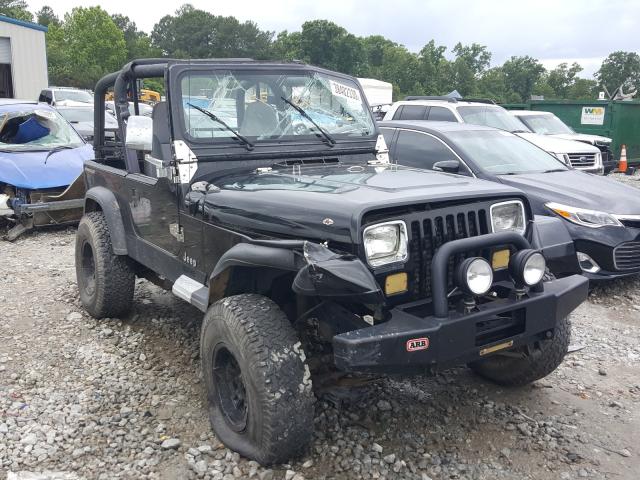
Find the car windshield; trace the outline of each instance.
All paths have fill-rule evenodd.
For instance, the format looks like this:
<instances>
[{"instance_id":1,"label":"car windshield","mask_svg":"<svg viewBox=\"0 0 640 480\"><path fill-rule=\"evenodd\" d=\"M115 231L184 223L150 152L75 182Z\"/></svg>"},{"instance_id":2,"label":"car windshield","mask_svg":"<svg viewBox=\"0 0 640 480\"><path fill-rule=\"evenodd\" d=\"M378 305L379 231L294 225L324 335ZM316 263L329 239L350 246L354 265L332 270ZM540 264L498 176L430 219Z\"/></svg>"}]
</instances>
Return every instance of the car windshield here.
<instances>
[{"instance_id":1,"label":"car windshield","mask_svg":"<svg viewBox=\"0 0 640 480\"><path fill-rule=\"evenodd\" d=\"M276 139L287 140L322 136L324 141L330 141L356 137L372 137L375 131L371 114L365 105L359 86L351 80L318 72L279 72L231 71L194 72L190 71L183 75L180 81L184 122L184 128L189 138L202 139L231 140L237 133L253 142ZM206 115L202 110L214 115Z\"/></svg>"},{"instance_id":2,"label":"car windshield","mask_svg":"<svg viewBox=\"0 0 640 480\"><path fill-rule=\"evenodd\" d=\"M487 126L511 132L524 131L529 131L529 129L517 119L510 114L502 107L490 105L482 105L480 106L459 106L457 110L466 123Z\"/></svg>"},{"instance_id":3,"label":"car windshield","mask_svg":"<svg viewBox=\"0 0 640 480\"><path fill-rule=\"evenodd\" d=\"M573 130L553 114L542 114L540 115L525 115L517 117L531 130L535 133L545 135L568 134L576 133Z\"/></svg>"},{"instance_id":4,"label":"car windshield","mask_svg":"<svg viewBox=\"0 0 640 480\"><path fill-rule=\"evenodd\" d=\"M567 170L566 166L555 157L522 138L507 132L491 130L483 131L462 131L448 133L451 140L479 169L488 174L499 175L537 173L559 170Z\"/></svg>"},{"instance_id":5,"label":"car windshield","mask_svg":"<svg viewBox=\"0 0 640 480\"><path fill-rule=\"evenodd\" d=\"M80 137L65 119L57 111L37 108L36 109L7 112L0 114L0 151L20 151L49 150L56 147L63 146L78 147L84 143Z\"/></svg>"},{"instance_id":6,"label":"car windshield","mask_svg":"<svg viewBox=\"0 0 640 480\"><path fill-rule=\"evenodd\" d=\"M81 90L71 90L62 89L60 90L55 90L55 96L56 102L65 101L73 101L85 103L93 103L93 97L89 92Z\"/></svg>"},{"instance_id":7,"label":"car windshield","mask_svg":"<svg viewBox=\"0 0 640 480\"><path fill-rule=\"evenodd\" d=\"M68 121L72 123L83 122L93 122L93 108L65 108L63 109L58 109L58 112Z\"/></svg>"},{"instance_id":8,"label":"car windshield","mask_svg":"<svg viewBox=\"0 0 640 480\"><path fill-rule=\"evenodd\" d=\"M57 111L69 122L73 124L76 123L85 122L93 124L94 120L94 111L92 107L86 107L70 108L64 107L66 108L57 108ZM117 127L117 121L113 115L107 110L105 110L105 125L110 128Z\"/></svg>"}]
</instances>

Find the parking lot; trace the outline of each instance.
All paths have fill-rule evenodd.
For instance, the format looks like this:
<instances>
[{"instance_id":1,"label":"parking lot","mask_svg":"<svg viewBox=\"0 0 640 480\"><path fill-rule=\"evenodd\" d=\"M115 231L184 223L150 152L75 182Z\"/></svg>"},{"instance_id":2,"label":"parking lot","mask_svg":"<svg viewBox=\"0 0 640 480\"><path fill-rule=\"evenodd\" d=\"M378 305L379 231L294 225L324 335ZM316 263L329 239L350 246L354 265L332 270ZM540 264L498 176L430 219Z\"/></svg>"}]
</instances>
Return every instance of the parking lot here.
<instances>
[{"instance_id":1,"label":"parking lot","mask_svg":"<svg viewBox=\"0 0 640 480\"><path fill-rule=\"evenodd\" d=\"M198 340L201 312L145 281L137 280L135 309L128 318L97 321L85 314L78 299L73 258L74 229L36 232L13 243L0 242L3 271L0 326L0 478L20 479L133 478L258 478L262 479L345 478L486 479L636 479L640 466L640 279L621 280L596 288L573 316L572 351L562 366L549 377L523 389L503 389L479 380L463 367L429 378L373 379L357 388L358 395L345 395L339 388L320 393L315 412L316 436L308 454L293 463L269 470L226 450L210 431L199 367ZM637 177L618 178L639 187Z\"/></svg>"}]
</instances>

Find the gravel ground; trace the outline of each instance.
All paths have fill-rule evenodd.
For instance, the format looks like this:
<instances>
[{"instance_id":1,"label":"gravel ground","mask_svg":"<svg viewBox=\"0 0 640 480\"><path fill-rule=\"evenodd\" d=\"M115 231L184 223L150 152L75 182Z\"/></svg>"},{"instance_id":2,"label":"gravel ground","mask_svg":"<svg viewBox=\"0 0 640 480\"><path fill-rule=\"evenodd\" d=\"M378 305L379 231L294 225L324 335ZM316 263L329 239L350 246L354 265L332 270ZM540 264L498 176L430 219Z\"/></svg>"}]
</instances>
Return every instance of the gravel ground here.
<instances>
[{"instance_id":1,"label":"gravel ground","mask_svg":"<svg viewBox=\"0 0 640 480\"><path fill-rule=\"evenodd\" d=\"M73 257L74 230L34 233L12 244L0 241L0 257L4 275L0 290L0 479L18 480L137 479L226 479L245 478L300 480L316 478L354 479L359 478L564 480L581 478L638 480L640 460L640 277L599 286L573 316L573 352L553 375L524 389L505 389L479 380L463 367L434 377L381 379L357 388L358 398L335 400L340 395L322 396L316 407L316 437L307 455L288 465L265 469L224 448L210 431L199 369L198 338L202 313L145 281L137 281L135 309L128 318L96 321L85 315L77 297ZM633 184L639 176L622 179Z\"/></svg>"}]
</instances>

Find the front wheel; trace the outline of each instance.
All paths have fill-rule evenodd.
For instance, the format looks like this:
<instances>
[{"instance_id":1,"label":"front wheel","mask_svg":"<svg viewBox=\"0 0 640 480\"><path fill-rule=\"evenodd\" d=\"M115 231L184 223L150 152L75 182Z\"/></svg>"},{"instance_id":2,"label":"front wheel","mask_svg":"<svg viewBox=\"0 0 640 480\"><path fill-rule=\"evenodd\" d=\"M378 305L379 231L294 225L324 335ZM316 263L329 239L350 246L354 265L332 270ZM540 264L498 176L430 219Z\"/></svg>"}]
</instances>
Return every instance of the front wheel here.
<instances>
[{"instance_id":1,"label":"front wheel","mask_svg":"<svg viewBox=\"0 0 640 480\"><path fill-rule=\"evenodd\" d=\"M128 257L113 254L108 225L103 212L89 212L83 216L79 224L76 236L75 262L77 281L81 301L86 310L95 318L118 317L128 312L132 306L135 282L135 276Z\"/></svg>"},{"instance_id":2,"label":"front wheel","mask_svg":"<svg viewBox=\"0 0 640 480\"><path fill-rule=\"evenodd\" d=\"M549 340L543 340L526 348L510 351L473 362L468 366L477 374L500 385L511 386L522 386L543 378L553 372L562 362L567 353L570 340L571 325L568 316L559 321L553 338Z\"/></svg>"},{"instance_id":3,"label":"front wheel","mask_svg":"<svg viewBox=\"0 0 640 480\"><path fill-rule=\"evenodd\" d=\"M304 352L295 332L284 313L268 298L253 294L244 294L223 299L212 305L205 316L201 333L201 356L203 376L206 385L211 425L218 438L229 448L262 464L282 463L301 452L312 439L314 413L313 408L314 398L310 376Z\"/></svg>"}]
</instances>

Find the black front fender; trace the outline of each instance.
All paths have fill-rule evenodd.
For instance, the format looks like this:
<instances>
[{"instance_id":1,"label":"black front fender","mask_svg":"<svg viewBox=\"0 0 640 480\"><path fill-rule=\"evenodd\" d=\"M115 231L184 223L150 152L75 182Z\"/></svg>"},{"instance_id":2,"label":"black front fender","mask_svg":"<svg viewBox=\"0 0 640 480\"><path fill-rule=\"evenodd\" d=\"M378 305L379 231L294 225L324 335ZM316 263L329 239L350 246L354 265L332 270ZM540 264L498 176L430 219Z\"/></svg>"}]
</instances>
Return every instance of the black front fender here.
<instances>
[{"instance_id":1,"label":"black front fender","mask_svg":"<svg viewBox=\"0 0 640 480\"><path fill-rule=\"evenodd\" d=\"M379 304L385 302L380 288L370 271L358 258L352 255L337 253L322 245L310 242L284 241L275 240L250 243L240 243L231 248L220 258L210 277L209 288L211 301L223 297L226 293L231 271L236 267L253 269L255 275L259 275L260 270L287 272L295 273L292 288L294 292L301 295L331 298L339 297L370 304Z\"/></svg>"},{"instance_id":2,"label":"black front fender","mask_svg":"<svg viewBox=\"0 0 640 480\"><path fill-rule=\"evenodd\" d=\"M96 210L95 205L97 204L104 215L108 225L114 255L127 255L128 253L124 227L120 207L113 192L102 186L96 186L89 189L85 194L84 211L87 212Z\"/></svg>"},{"instance_id":3,"label":"black front fender","mask_svg":"<svg viewBox=\"0 0 640 480\"><path fill-rule=\"evenodd\" d=\"M582 273L577 258L573 240L568 230L565 225L565 221L559 218L536 215L529 232L529 238L532 248L540 250L546 258L549 268L556 276L563 276L569 274Z\"/></svg>"},{"instance_id":4,"label":"black front fender","mask_svg":"<svg viewBox=\"0 0 640 480\"><path fill-rule=\"evenodd\" d=\"M367 304L384 304L384 296L373 275L360 259L353 255L336 253L321 245L310 243L306 243L304 247L304 257L307 265L300 269L293 282L293 290L300 295L324 297L329 298L345 298Z\"/></svg>"}]
</instances>

